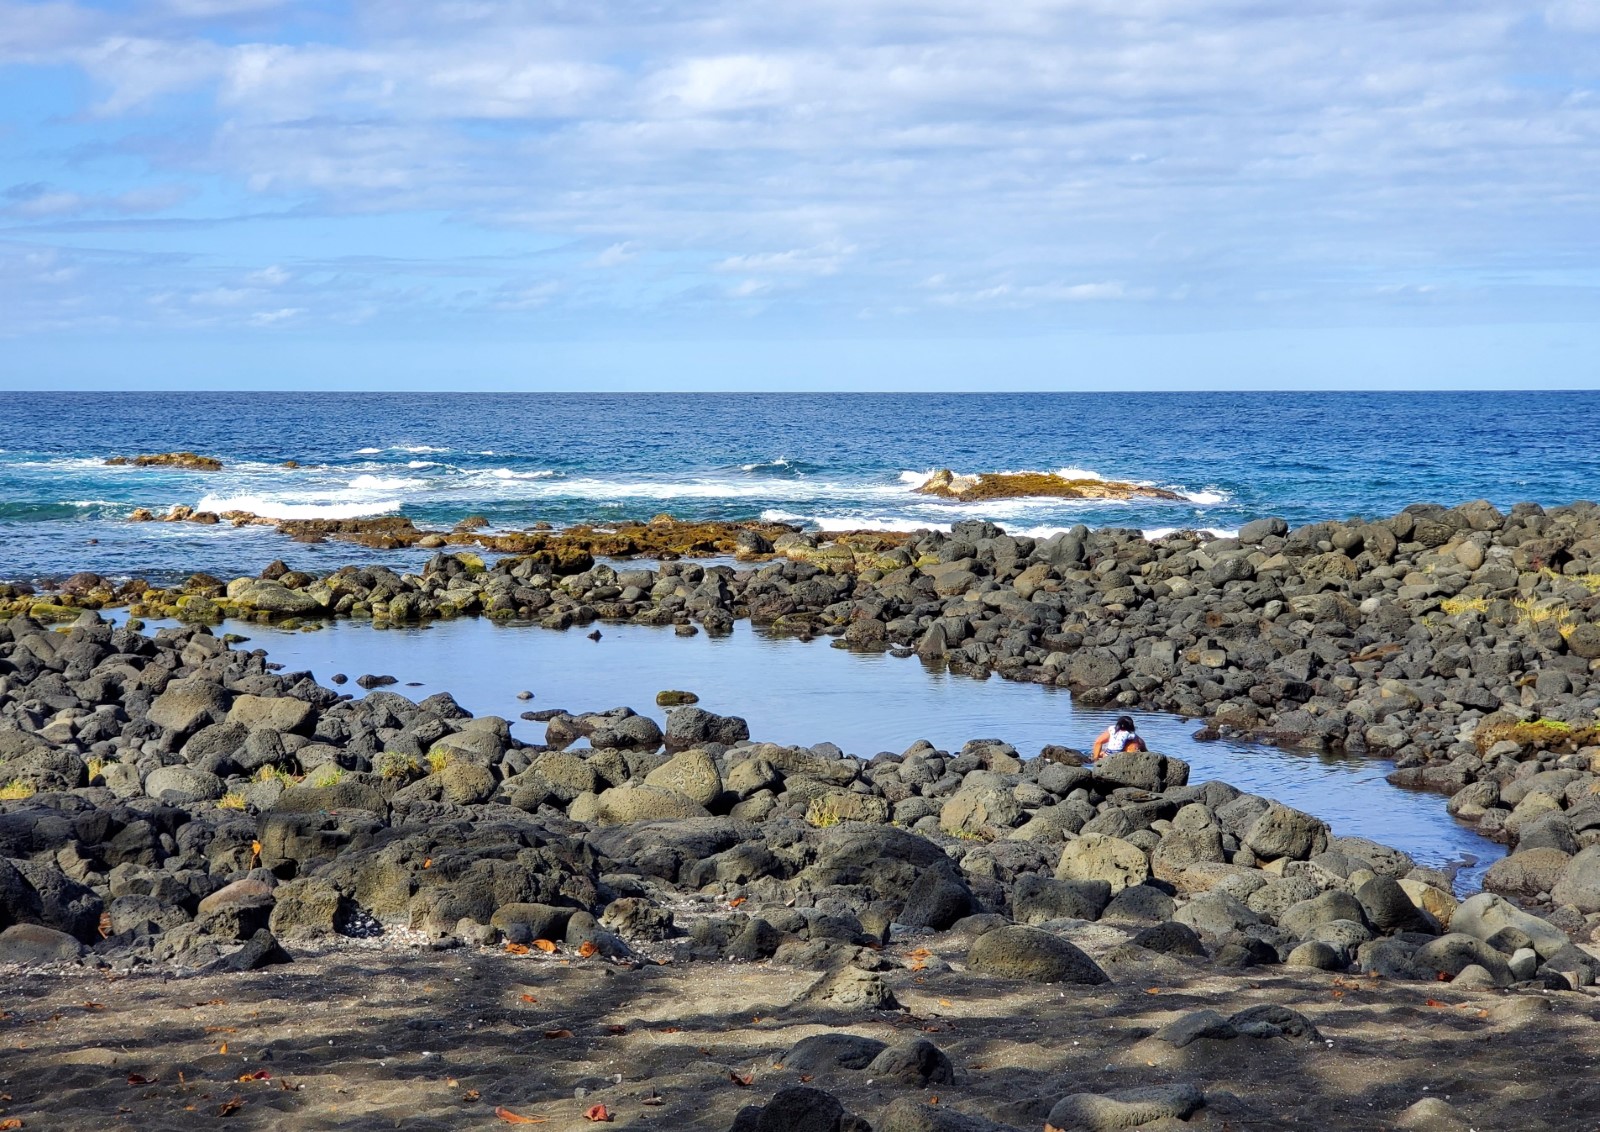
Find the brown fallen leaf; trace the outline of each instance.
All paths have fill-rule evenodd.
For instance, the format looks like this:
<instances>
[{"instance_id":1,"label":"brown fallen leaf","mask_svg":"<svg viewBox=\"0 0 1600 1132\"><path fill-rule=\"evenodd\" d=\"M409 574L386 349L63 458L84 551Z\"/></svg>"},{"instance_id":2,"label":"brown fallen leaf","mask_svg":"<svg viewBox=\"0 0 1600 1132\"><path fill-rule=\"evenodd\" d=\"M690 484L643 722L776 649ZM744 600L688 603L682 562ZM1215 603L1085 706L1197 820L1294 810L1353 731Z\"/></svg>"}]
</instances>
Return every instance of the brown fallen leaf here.
<instances>
[{"instance_id":1,"label":"brown fallen leaf","mask_svg":"<svg viewBox=\"0 0 1600 1132\"><path fill-rule=\"evenodd\" d=\"M292 1084L286 1079L279 1079L279 1086L282 1091L295 1092L302 1090L303 1086L299 1084Z\"/></svg>"},{"instance_id":2,"label":"brown fallen leaf","mask_svg":"<svg viewBox=\"0 0 1600 1132\"><path fill-rule=\"evenodd\" d=\"M502 1106L495 1109L495 1115L504 1122L511 1124L540 1124L548 1122L548 1118L535 1115L531 1116L519 1114Z\"/></svg>"},{"instance_id":3,"label":"brown fallen leaf","mask_svg":"<svg viewBox=\"0 0 1600 1132\"><path fill-rule=\"evenodd\" d=\"M19 1118L12 1117L0 1121L0 1129L4 1132L10 1132L10 1130L22 1129L25 1123Z\"/></svg>"},{"instance_id":4,"label":"brown fallen leaf","mask_svg":"<svg viewBox=\"0 0 1600 1132\"><path fill-rule=\"evenodd\" d=\"M802 1083L808 1083L814 1079L814 1075L810 1074L800 1074L798 1079Z\"/></svg>"},{"instance_id":5,"label":"brown fallen leaf","mask_svg":"<svg viewBox=\"0 0 1600 1132\"><path fill-rule=\"evenodd\" d=\"M748 898L742 896L730 900L728 905L730 909L737 908L747 902Z\"/></svg>"},{"instance_id":6,"label":"brown fallen leaf","mask_svg":"<svg viewBox=\"0 0 1600 1132\"><path fill-rule=\"evenodd\" d=\"M245 1100L238 1097L233 1097L223 1102L217 1112L217 1116L222 1117L230 1116L244 1106Z\"/></svg>"},{"instance_id":7,"label":"brown fallen leaf","mask_svg":"<svg viewBox=\"0 0 1600 1132\"><path fill-rule=\"evenodd\" d=\"M271 1073L265 1069L260 1069L253 1072L248 1072L240 1076L238 1080L242 1082L271 1080Z\"/></svg>"},{"instance_id":8,"label":"brown fallen leaf","mask_svg":"<svg viewBox=\"0 0 1600 1132\"><path fill-rule=\"evenodd\" d=\"M127 1076L127 1084L131 1086L139 1086L153 1084L159 1079L151 1079L137 1073L129 1073Z\"/></svg>"},{"instance_id":9,"label":"brown fallen leaf","mask_svg":"<svg viewBox=\"0 0 1600 1132\"><path fill-rule=\"evenodd\" d=\"M626 1025L618 1024L611 1024L606 1026L607 1033L613 1035L623 1035L627 1033L628 1029Z\"/></svg>"},{"instance_id":10,"label":"brown fallen leaf","mask_svg":"<svg viewBox=\"0 0 1600 1132\"><path fill-rule=\"evenodd\" d=\"M98 927L98 931L102 938L108 938L111 933L111 917L109 912L103 912L99 918Z\"/></svg>"},{"instance_id":11,"label":"brown fallen leaf","mask_svg":"<svg viewBox=\"0 0 1600 1132\"><path fill-rule=\"evenodd\" d=\"M431 868L432 860L431 856L423 861L422 868L425 870Z\"/></svg>"},{"instance_id":12,"label":"brown fallen leaf","mask_svg":"<svg viewBox=\"0 0 1600 1132\"><path fill-rule=\"evenodd\" d=\"M513 942L507 942L505 945L505 951L510 954L517 955L525 955L529 954L531 949L525 945ZM532 997L524 994L523 998L526 1000Z\"/></svg>"},{"instance_id":13,"label":"brown fallen leaf","mask_svg":"<svg viewBox=\"0 0 1600 1132\"><path fill-rule=\"evenodd\" d=\"M103 1003L87 1001L81 1004L83 1009L90 1011L102 1011L106 1009Z\"/></svg>"},{"instance_id":14,"label":"brown fallen leaf","mask_svg":"<svg viewBox=\"0 0 1600 1132\"><path fill-rule=\"evenodd\" d=\"M522 1001L529 1004L538 1004L539 1000L535 996L525 993L520 996Z\"/></svg>"},{"instance_id":15,"label":"brown fallen leaf","mask_svg":"<svg viewBox=\"0 0 1600 1132\"><path fill-rule=\"evenodd\" d=\"M604 1104L597 1104L585 1110L584 1117L588 1122L610 1122L614 1119Z\"/></svg>"},{"instance_id":16,"label":"brown fallen leaf","mask_svg":"<svg viewBox=\"0 0 1600 1132\"><path fill-rule=\"evenodd\" d=\"M1449 1004L1432 998L1425 1000L1425 1005L1434 1008L1447 1007Z\"/></svg>"},{"instance_id":17,"label":"brown fallen leaf","mask_svg":"<svg viewBox=\"0 0 1600 1132\"><path fill-rule=\"evenodd\" d=\"M1157 987L1149 987L1151 988L1146 988L1145 993L1149 995L1156 995L1161 993L1161 988Z\"/></svg>"},{"instance_id":18,"label":"brown fallen leaf","mask_svg":"<svg viewBox=\"0 0 1600 1132\"><path fill-rule=\"evenodd\" d=\"M463 1102L475 1102L480 1099L481 1094L477 1089L468 1089L462 1096Z\"/></svg>"},{"instance_id":19,"label":"brown fallen leaf","mask_svg":"<svg viewBox=\"0 0 1600 1132\"><path fill-rule=\"evenodd\" d=\"M662 1029L660 1032L664 1034L675 1034L680 1032L680 1028L676 1026L669 1026Z\"/></svg>"},{"instance_id":20,"label":"brown fallen leaf","mask_svg":"<svg viewBox=\"0 0 1600 1132\"><path fill-rule=\"evenodd\" d=\"M938 1000L938 1005L948 1008L953 1006L953 1003L947 999L942 998Z\"/></svg>"},{"instance_id":21,"label":"brown fallen leaf","mask_svg":"<svg viewBox=\"0 0 1600 1132\"><path fill-rule=\"evenodd\" d=\"M558 950L558 946L555 942L545 939L537 939L532 943L534 947L545 953L556 953Z\"/></svg>"},{"instance_id":22,"label":"brown fallen leaf","mask_svg":"<svg viewBox=\"0 0 1600 1132\"><path fill-rule=\"evenodd\" d=\"M226 1040L220 1045L218 1053L223 1055L227 1054L228 1050L228 1046Z\"/></svg>"},{"instance_id":23,"label":"brown fallen leaf","mask_svg":"<svg viewBox=\"0 0 1600 1132\"><path fill-rule=\"evenodd\" d=\"M581 958L586 958L591 957L597 953L599 949L593 940L584 940L579 948L578 953Z\"/></svg>"},{"instance_id":24,"label":"brown fallen leaf","mask_svg":"<svg viewBox=\"0 0 1600 1132\"><path fill-rule=\"evenodd\" d=\"M546 1039L553 1040L571 1038L574 1033L568 1029L553 1029L544 1031L542 1036Z\"/></svg>"},{"instance_id":25,"label":"brown fallen leaf","mask_svg":"<svg viewBox=\"0 0 1600 1132\"><path fill-rule=\"evenodd\" d=\"M238 1032L236 1027L216 1025L218 1026L206 1026L203 1031L205 1034L228 1033Z\"/></svg>"},{"instance_id":26,"label":"brown fallen leaf","mask_svg":"<svg viewBox=\"0 0 1600 1132\"><path fill-rule=\"evenodd\" d=\"M741 1074L731 1070L728 1075L730 1079L737 1085L741 1087L751 1087L754 1082L754 1075L750 1073Z\"/></svg>"}]
</instances>

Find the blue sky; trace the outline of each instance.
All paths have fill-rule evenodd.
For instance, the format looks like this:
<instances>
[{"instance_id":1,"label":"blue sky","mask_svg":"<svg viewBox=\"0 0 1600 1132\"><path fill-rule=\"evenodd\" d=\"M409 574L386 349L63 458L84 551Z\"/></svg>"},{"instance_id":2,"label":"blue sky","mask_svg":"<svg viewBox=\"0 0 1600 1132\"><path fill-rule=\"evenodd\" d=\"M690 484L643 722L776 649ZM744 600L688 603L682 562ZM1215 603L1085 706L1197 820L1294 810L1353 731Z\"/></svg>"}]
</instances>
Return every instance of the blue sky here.
<instances>
[{"instance_id":1,"label":"blue sky","mask_svg":"<svg viewBox=\"0 0 1600 1132\"><path fill-rule=\"evenodd\" d=\"M291 0L148 0L138 3L0 2L0 386L11 388L1146 388L1600 387L1600 4L1592 0L1302 0L1289 6L1249 0L812 0L808 3L606 0L295 3Z\"/></svg>"}]
</instances>

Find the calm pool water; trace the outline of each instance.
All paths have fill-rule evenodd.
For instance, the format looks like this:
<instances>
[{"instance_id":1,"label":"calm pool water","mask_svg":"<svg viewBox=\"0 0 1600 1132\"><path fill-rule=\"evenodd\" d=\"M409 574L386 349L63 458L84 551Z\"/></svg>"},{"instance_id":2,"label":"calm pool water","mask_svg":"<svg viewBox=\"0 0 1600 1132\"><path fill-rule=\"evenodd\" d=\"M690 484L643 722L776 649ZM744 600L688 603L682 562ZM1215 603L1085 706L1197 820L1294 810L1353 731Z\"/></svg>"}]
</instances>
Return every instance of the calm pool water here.
<instances>
[{"instance_id":1,"label":"calm pool water","mask_svg":"<svg viewBox=\"0 0 1600 1132\"><path fill-rule=\"evenodd\" d=\"M401 683L392 689L415 699L446 690L473 713L504 715L527 742L542 739L543 725L517 720L528 709L602 710L624 705L662 721L655 694L666 688L696 692L704 709L746 717L755 740L807 745L829 740L855 756L903 750L920 738L951 751L973 738L1003 738L1028 757L1049 743L1085 749L1116 712L1078 708L1064 690L992 679L981 681L926 668L918 660L835 650L825 638L808 642L767 636L741 622L731 636L678 638L671 629L628 625L600 626L601 640L590 640L587 628L561 632L463 618L422 627L376 630L366 623L341 621L315 632L278 630L255 625L227 625L291 670L310 669L323 684L339 671L352 678L345 690L361 695L353 679L367 673L394 675ZM1483 871L1505 851L1447 815L1441 796L1399 790L1383 780L1391 765L1385 760L1337 757L1237 742L1193 740L1197 722L1170 715L1141 713L1138 725L1153 749L1188 760L1193 782L1217 778L1315 814L1330 823L1337 834L1363 836L1408 851L1422 864L1463 866L1457 887L1475 889ZM523 689L535 695L531 702L516 699Z\"/></svg>"}]
</instances>

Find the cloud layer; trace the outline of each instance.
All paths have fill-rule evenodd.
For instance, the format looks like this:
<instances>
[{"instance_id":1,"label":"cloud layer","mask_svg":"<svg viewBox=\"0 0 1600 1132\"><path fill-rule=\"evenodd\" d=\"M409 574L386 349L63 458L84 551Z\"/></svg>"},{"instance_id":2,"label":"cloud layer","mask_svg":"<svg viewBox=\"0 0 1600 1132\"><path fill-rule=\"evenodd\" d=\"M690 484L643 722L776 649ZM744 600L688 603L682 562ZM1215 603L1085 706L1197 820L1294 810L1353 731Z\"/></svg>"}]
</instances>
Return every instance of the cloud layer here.
<instances>
[{"instance_id":1,"label":"cloud layer","mask_svg":"<svg viewBox=\"0 0 1600 1132\"><path fill-rule=\"evenodd\" d=\"M318 4L271 0L174 0L129 6L1 1L0 335L147 332L375 333L395 325L502 334L645 335L737 325L746 333L1014 335L1077 328L1129 331L1592 320L1600 236L1600 19L1586 0L1557 0L1541 9L1503 0L1308 0L1289 6L1246 0L1019 0L1002 6L938 0L814 0L753 6L703 0L663 5L632 0Z\"/></svg>"}]
</instances>

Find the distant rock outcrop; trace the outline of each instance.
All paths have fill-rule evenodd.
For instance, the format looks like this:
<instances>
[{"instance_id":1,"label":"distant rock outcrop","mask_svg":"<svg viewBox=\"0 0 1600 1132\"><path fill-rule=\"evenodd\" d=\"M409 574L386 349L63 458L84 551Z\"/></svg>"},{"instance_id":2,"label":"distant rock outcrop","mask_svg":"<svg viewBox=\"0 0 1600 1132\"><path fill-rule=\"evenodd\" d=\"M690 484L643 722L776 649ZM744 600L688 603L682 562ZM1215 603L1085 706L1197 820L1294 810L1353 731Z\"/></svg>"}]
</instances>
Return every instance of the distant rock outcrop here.
<instances>
[{"instance_id":1,"label":"distant rock outcrop","mask_svg":"<svg viewBox=\"0 0 1600 1132\"><path fill-rule=\"evenodd\" d=\"M949 469L939 469L913 491L917 493L960 502L1033 497L1048 497L1070 499L1104 499L1119 500L1142 498L1182 501L1184 497L1170 490L1127 482L1089 478L1067 478L1056 473L1036 472L1002 473L983 473L975 475L958 475Z\"/></svg>"}]
</instances>

